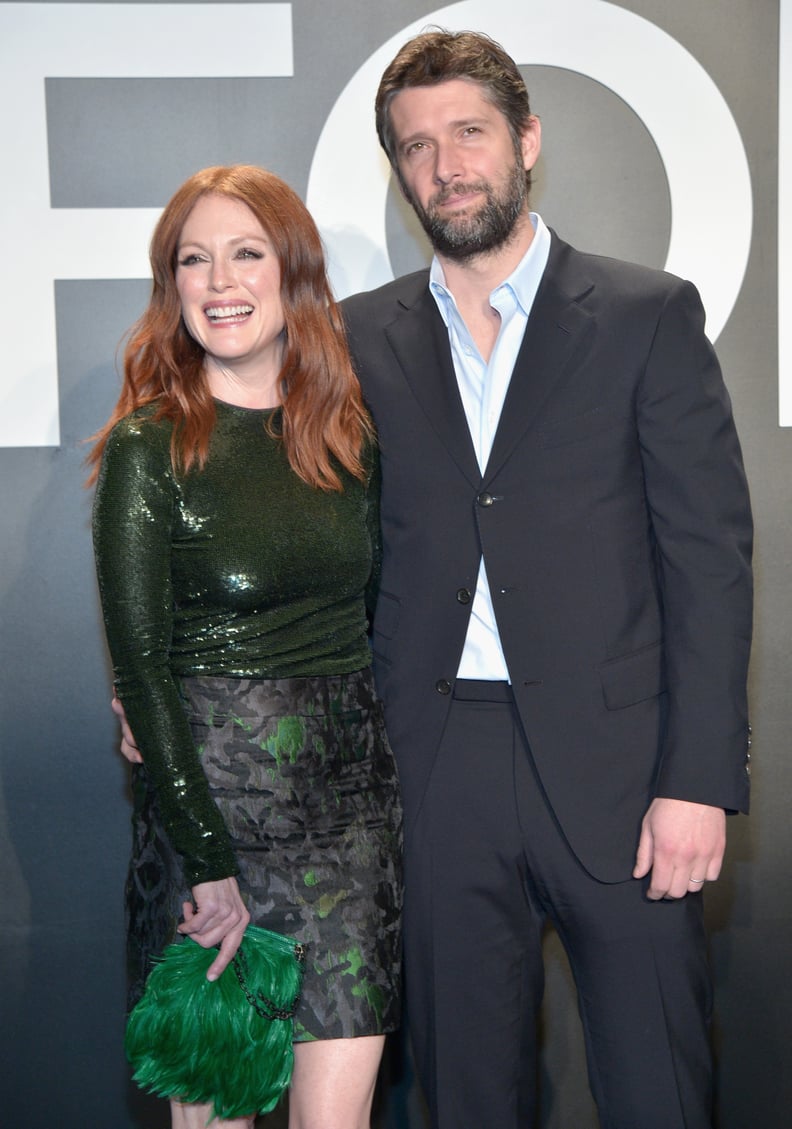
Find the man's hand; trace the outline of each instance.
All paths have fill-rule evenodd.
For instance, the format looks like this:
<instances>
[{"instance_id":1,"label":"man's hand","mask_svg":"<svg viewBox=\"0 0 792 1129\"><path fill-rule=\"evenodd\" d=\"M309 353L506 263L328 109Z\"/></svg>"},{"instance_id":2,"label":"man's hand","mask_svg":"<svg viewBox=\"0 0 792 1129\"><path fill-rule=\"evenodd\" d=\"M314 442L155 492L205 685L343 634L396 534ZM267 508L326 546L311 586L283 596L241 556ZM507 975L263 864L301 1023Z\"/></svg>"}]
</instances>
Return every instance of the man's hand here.
<instances>
[{"instance_id":1,"label":"man's hand","mask_svg":"<svg viewBox=\"0 0 792 1129\"><path fill-rule=\"evenodd\" d=\"M647 893L648 899L680 898L691 892L700 892L705 881L714 881L719 876L726 843L726 818L724 809L676 799L656 798L651 804L643 820L633 877L642 878L651 872L650 884Z\"/></svg>"},{"instance_id":2,"label":"man's hand","mask_svg":"<svg viewBox=\"0 0 792 1129\"><path fill-rule=\"evenodd\" d=\"M111 703L111 708L118 718L120 722L122 738L120 748L122 754L130 763L143 763L142 757L138 749L127 721L123 705L115 695Z\"/></svg>"},{"instance_id":3,"label":"man's hand","mask_svg":"<svg viewBox=\"0 0 792 1129\"><path fill-rule=\"evenodd\" d=\"M207 971L207 979L213 981L217 979L234 957L251 917L241 899L235 877L230 877L217 881L199 884L192 888L193 903L187 902L183 904L184 922L178 926L178 932L189 936L203 947L208 948L219 944L220 952Z\"/></svg>"}]
</instances>

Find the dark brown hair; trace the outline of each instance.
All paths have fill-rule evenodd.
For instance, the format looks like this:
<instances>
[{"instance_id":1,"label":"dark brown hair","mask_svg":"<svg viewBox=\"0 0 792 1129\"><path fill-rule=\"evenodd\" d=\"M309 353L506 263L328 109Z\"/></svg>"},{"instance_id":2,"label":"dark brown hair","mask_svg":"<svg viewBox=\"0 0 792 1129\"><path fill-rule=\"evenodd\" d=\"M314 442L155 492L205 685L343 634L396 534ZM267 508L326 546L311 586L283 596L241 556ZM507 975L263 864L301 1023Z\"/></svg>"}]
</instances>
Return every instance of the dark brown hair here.
<instances>
[{"instance_id":1,"label":"dark brown hair","mask_svg":"<svg viewBox=\"0 0 792 1129\"><path fill-rule=\"evenodd\" d=\"M376 128L380 142L396 174L400 176L390 109L391 102L395 95L407 88L433 85L454 79L467 79L482 85L484 96L504 114L517 151L531 117L528 93L522 76L515 62L497 42L484 34L468 31L452 32L442 29L434 29L418 35L403 45L382 76L375 99ZM526 182L529 189L531 182L530 170L526 170Z\"/></svg>"},{"instance_id":2,"label":"dark brown hair","mask_svg":"<svg viewBox=\"0 0 792 1129\"><path fill-rule=\"evenodd\" d=\"M179 239L187 219L199 198L212 194L241 201L252 211L269 237L279 262L286 342L279 381L282 404L281 430L287 457L295 473L309 484L325 490L342 489L334 461L362 479L361 448L372 429L350 361L342 319L328 283L321 240L314 221L297 194L276 175L251 165L205 168L186 181L167 204L156 227L150 248L153 285L148 308L132 329L125 349L123 387L117 404L88 457L94 479L110 431L117 421L138 407L157 401L156 418L175 422L171 451L174 469L183 472L205 463L216 412L204 371L204 350L190 335L184 323L175 279Z\"/></svg>"}]
</instances>

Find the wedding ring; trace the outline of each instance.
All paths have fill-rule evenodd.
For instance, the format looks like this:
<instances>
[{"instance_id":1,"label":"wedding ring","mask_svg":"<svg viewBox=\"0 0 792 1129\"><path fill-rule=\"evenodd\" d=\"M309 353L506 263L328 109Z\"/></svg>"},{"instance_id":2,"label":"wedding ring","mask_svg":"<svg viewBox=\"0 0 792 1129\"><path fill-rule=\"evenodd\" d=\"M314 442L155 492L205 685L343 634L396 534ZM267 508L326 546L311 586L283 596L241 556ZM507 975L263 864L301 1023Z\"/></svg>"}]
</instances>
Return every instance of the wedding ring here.
<instances>
[{"instance_id":1,"label":"wedding ring","mask_svg":"<svg viewBox=\"0 0 792 1129\"><path fill-rule=\"evenodd\" d=\"M705 879L698 879L691 876L689 880L692 883L699 884L703 884L705 881Z\"/></svg>"}]
</instances>

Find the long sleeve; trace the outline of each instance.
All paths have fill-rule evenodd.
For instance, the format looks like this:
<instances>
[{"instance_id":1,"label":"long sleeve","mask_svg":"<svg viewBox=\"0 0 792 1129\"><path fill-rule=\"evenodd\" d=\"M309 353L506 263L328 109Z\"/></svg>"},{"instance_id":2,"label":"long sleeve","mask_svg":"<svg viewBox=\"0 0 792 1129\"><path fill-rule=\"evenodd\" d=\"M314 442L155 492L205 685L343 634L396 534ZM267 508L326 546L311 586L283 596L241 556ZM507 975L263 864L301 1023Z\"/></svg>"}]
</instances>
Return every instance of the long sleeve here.
<instances>
[{"instance_id":1,"label":"long sleeve","mask_svg":"<svg viewBox=\"0 0 792 1129\"><path fill-rule=\"evenodd\" d=\"M694 286L680 282L668 295L638 394L637 412L646 494L658 548L658 566L663 612L669 715L655 794L745 810L747 803L745 756L748 725L745 689L752 621L751 545L752 529L749 496L729 401L716 358L703 332L704 314Z\"/></svg>"},{"instance_id":2,"label":"long sleeve","mask_svg":"<svg viewBox=\"0 0 792 1129\"><path fill-rule=\"evenodd\" d=\"M99 587L117 690L156 792L164 825L174 848L183 856L187 878L191 885L236 874L237 866L223 821L210 796L169 662L173 620L173 598L171 578L171 550L176 501L175 485L170 467L169 426L132 418L121 421L110 436L102 463L94 505L94 543Z\"/></svg>"}]
</instances>

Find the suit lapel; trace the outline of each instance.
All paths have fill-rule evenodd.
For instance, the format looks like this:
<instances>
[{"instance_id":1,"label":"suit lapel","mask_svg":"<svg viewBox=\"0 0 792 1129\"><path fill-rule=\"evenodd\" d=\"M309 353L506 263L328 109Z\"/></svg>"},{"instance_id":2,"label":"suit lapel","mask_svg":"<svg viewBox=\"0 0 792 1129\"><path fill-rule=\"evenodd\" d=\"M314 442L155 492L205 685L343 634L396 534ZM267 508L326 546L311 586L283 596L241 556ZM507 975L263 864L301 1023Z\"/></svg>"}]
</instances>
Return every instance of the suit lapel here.
<instances>
[{"instance_id":1,"label":"suit lapel","mask_svg":"<svg viewBox=\"0 0 792 1129\"><path fill-rule=\"evenodd\" d=\"M489 460L482 479L455 376L446 327L428 288L426 273L410 276L399 300L399 313L384 332L412 391L438 435L468 480L477 489L495 476L521 439L533 426L562 377L566 375L595 328L595 319L580 306L580 301L594 285L582 269L576 252L553 233L548 263L531 312L509 386Z\"/></svg>"},{"instance_id":2,"label":"suit lapel","mask_svg":"<svg viewBox=\"0 0 792 1129\"><path fill-rule=\"evenodd\" d=\"M478 487L481 477L454 371L447 330L425 280L415 301L404 298L400 299L401 310L398 316L384 331L412 391L442 442L472 485Z\"/></svg>"},{"instance_id":3,"label":"suit lapel","mask_svg":"<svg viewBox=\"0 0 792 1129\"><path fill-rule=\"evenodd\" d=\"M495 476L521 439L532 427L562 377L566 374L595 328L595 319L578 305L581 299L594 285L575 265L575 252L553 234L549 260L532 308L512 375L489 460L483 478L485 483Z\"/></svg>"}]
</instances>

